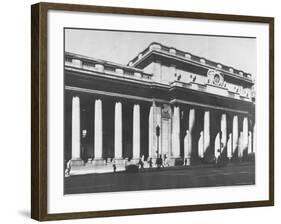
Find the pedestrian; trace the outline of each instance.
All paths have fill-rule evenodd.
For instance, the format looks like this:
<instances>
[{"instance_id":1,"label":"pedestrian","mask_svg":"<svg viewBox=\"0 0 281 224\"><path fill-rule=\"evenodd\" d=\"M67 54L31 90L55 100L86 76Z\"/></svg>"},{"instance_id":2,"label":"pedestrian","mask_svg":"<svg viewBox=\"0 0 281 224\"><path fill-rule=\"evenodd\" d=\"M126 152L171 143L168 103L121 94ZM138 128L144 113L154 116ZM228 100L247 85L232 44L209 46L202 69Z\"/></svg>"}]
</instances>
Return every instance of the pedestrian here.
<instances>
[{"instance_id":1,"label":"pedestrian","mask_svg":"<svg viewBox=\"0 0 281 224\"><path fill-rule=\"evenodd\" d=\"M144 160L145 156L143 154L141 158L141 159L144 164L145 158Z\"/></svg>"},{"instance_id":2,"label":"pedestrian","mask_svg":"<svg viewBox=\"0 0 281 224\"><path fill-rule=\"evenodd\" d=\"M169 166L168 159L167 155L165 153L164 155L164 166Z\"/></svg>"},{"instance_id":3,"label":"pedestrian","mask_svg":"<svg viewBox=\"0 0 281 224\"><path fill-rule=\"evenodd\" d=\"M151 156L148 161L149 167L152 168L152 164L153 164Z\"/></svg>"},{"instance_id":4,"label":"pedestrian","mask_svg":"<svg viewBox=\"0 0 281 224\"><path fill-rule=\"evenodd\" d=\"M187 157L185 157L184 162L184 166L187 166Z\"/></svg>"},{"instance_id":5,"label":"pedestrian","mask_svg":"<svg viewBox=\"0 0 281 224\"><path fill-rule=\"evenodd\" d=\"M70 176L70 173L72 164L71 159L67 162L66 167L66 175L69 176Z\"/></svg>"},{"instance_id":6,"label":"pedestrian","mask_svg":"<svg viewBox=\"0 0 281 224\"><path fill-rule=\"evenodd\" d=\"M117 170L116 163L116 162L114 158L112 160L113 172L116 173L116 168Z\"/></svg>"},{"instance_id":7,"label":"pedestrian","mask_svg":"<svg viewBox=\"0 0 281 224\"><path fill-rule=\"evenodd\" d=\"M143 169L144 168L144 164L142 160L142 158L140 158L139 161L139 163L138 163L141 169Z\"/></svg>"},{"instance_id":8,"label":"pedestrian","mask_svg":"<svg viewBox=\"0 0 281 224\"><path fill-rule=\"evenodd\" d=\"M161 154L159 159L160 167L164 167L163 162L162 156Z\"/></svg>"},{"instance_id":9,"label":"pedestrian","mask_svg":"<svg viewBox=\"0 0 281 224\"><path fill-rule=\"evenodd\" d=\"M156 160L156 164L158 169L159 169L161 164L160 161L160 157L157 157Z\"/></svg>"}]
</instances>

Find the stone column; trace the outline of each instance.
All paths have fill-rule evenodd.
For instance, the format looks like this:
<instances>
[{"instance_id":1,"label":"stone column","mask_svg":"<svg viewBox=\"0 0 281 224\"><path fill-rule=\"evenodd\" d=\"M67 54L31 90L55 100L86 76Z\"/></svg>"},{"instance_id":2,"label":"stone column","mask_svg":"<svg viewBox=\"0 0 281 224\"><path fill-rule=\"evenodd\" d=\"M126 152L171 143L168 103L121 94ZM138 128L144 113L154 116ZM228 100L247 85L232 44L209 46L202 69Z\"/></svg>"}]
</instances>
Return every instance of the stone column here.
<instances>
[{"instance_id":1,"label":"stone column","mask_svg":"<svg viewBox=\"0 0 281 224\"><path fill-rule=\"evenodd\" d=\"M169 117L167 117L171 115L170 114L169 112L165 112L165 114L161 119L161 147L162 155L166 155L166 156L170 157L171 151L171 121Z\"/></svg>"},{"instance_id":2,"label":"stone column","mask_svg":"<svg viewBox=\"0 0 281 224\"><path fill-rule=\"evenodd\" d=\"M154 115L155 105L154 103L150 106L149 117L149 156L150 158L154 158L154 153L155 155L154 149L154 145L153 141L154 137Z\"/></svg>"},{"instance_id":3,"label":"stone column","mask_svg":"<svg viewBox=\"0 0 281 224\"><path fill-rule=\"evenodd\" d=\"M190 134L188 130L186 130L186 134L184 138L184 159L186 159L186 165L190 165L191 153L191 148L189 147L190 145L189 140L190 142Z\"/></svg>"},{"instance_id":4,"label":"stone column","mask_svg":"<svg viewBox=\"0 0 281 224\"><path fill-rule=\"evenodd\" d=\"M238 157L241 158L243 157L243 132L240 132L239 138L238 141Z\"/></svg>"},{"instance_id":5,"label":"stone column","mask_svg":"<svg viewBox=\"0 0 281 224\"><path fill-rule=\"evenodd\" d=\"M238 117L236 114L233 118L233 122L232 135L233 140L232 141L233 146L232 148L233 152L232 150L233 153L237 151L238 147L238 140L239 136L238 131Z\"/></svg>"},{"instance_id":6,"label":"stone column","mask_svg":"<svg viewBox=\"0 0 281 224\"><path fill-rule=\"evenodd\" d=\"M141 155L140 154L140 105L136 104L134 104L133 111L133 159L139 159Z\"/></svg>"},{"instance_id":7,"label":"stone column","mask_svg":"<svg viewBox=\"0 0 281 224\"><path fill-rule=\"evenodd\" d=\"M195 123L195 109L193 108L189 110L189 136L188 147L188 151L192 152L192 147L193 135L193 131Z\"/></svg>"},{"instance_id":8,"label":"stone column","mask_svg":"<svg viewBox=\"0 0 281 224\"><path fill-rule=\"evenodd\" d=\"M173 116L172 123L172 156L173 158L177 158L180 157L180 110L179 106L174 106Z\"/></svg>"},{"instance_id":9,"label":"stone column","mask_svg":"<svg viewBox=\"0 0 281 224\"><path fill-rule=\"evenodd\" d=\"M95 108L94 127L94 162L103 162L102 159L103 141L103 129L102 122L103 124L102 117L102 100L100 99L96 99L95 102Z\"/></svg>"},{"instance_id":10,"label":"stone column","mask_svg":"<svg viewBox=\"0 0 281 224\"><path fill-rule=\"evenodd\" d=\"M162 130L163 132L162 127L162 117L161 112L162 114L161 106L156 106L154 112L155 116L154 114L155 121L154 128L155 147L154 145L155 149L156 152L157 148L157 143L158 139L157 141L156 130L156 126L158 125L160 128L159 145L159 155L163 153L162 150Z\"/></svg>"},{"instance_id":11,"label":"stone column","mask_svg":"<svg viewBox=\"0 0 281 224\"><path fill-rule=\"evenodd\" d=\"M222 149L221 153L225 152L223 151L226 150L227 146L227 117L225 113L223 115L222 113L221 120L221 140L222 146L221 151Z\"/></svg>"},{"instance_id":12,"label":"stone column","mask_svg":"<svg viewBox=\"0 0 281 224\"><path fill-rule=\"evenodd\" d=\"M201 130L200 135L198 142L198 156L201 158L205 157L204 156L204 132L202 131Z\"/></svg>"},{"instance_id":13,"label":"stone column","mask_svg":"<svg viewBox=\"0 0 281 224\"><path fill-rule=\"evenodd\" d=\"M221 143L220 132L218 132L215 138L214 153L214 155L217 159L221 153Z\"/></svg>"},{"instance_id":14,"label":"stone column","mask_svg":"<svg viewBox=\"0 0 281 224\"><path fill-rule=\"evenodd\" d=\"M208 149L210 146L210 111L205 111L204 114L204 131L203 140L204 138L203 145L203 153L205 153Z\"/></svg>"},{"instance_id":15,"label":"stone column","mask_svg":"<svg viewBox=\"0 0 281 224\"><path fill-rule=\"evenodd\" d=\"M227 158L230 159L231 159L233 154L232 149L232 134L230 133L228 137L227 144Z\"/></svg>"},{"instance_id":16,"label":"stone column","mask_svg":"<svg viewBox=\"0 0 281 224\"><path fill-rule=\"evenodd\" d=\"M242 151L244 152L245 150L248 154L248 131L249 133L248 128L248 117L244 117L243 122L243 146Z\"/></svg>"},{"instance_id":17,"label":"stone column","mask_svg":"<svg viewBox=\"0 0 281 224\"><path fill-rule=\"evenodd\" d=\"M81 153L80 149L81 145L80 147L81 142L80 137L81 132L80 127L80 99L78 96L74 96L72 100L72 157L73 165L80 165L81 161L81 157L80 153Z\"/></svg>"},{"instance_id":18,"label":"stone column","mask_svg":"<svg viewBox=\"0 0 281 224\"><path fill-rule=\"evenodd\" d=\"M252 153L253 152L252 147L253 147L252 140L252 133L253 132L249 131L248 140L248 155Z\"/></svg>"},{"instance_id":19,"label":"stone column","mask_svg":"<svg viewBox=\"0 0 281 224\"><path fill-rule=\"evenodd\" d=\"M256 130L256 126L254 123L253 130L253 138L252 145L253 149L252 152L255 153L256 153L256 140L257 138L256 133L257 135Z\"/></svg>"},{"instance_id":20,"label":"stone column","mask_svg":"<svg viewBox=\"0 0 281 224\"><path fill-rule=\"evenodd\" d=\"M120 102L116 102L115 105L115 125L114 142L114 147L115 159L122 159L122 103Z\"/></svg>"}]
</instances>

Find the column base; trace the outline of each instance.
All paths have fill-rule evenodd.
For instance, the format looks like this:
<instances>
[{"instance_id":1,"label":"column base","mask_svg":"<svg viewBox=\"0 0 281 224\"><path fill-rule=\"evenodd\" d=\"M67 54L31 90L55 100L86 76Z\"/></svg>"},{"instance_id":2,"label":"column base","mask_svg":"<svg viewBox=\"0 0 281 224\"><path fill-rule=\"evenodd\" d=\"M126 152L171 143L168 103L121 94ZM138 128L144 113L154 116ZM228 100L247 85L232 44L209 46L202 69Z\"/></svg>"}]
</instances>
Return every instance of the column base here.
<instances>
[{"instance_id":1,"label":"column base","mask_svg":"<svg viewBox=\"0 0 281 224\"><path fill-rule=\"evenodd\" d=\"M232 156L228 156L227 159L230 161L232 161Z\"/></svg>"},{"instance_id":2,"label":"column base","mask_svg":"<svg viewBox=\"0 0 281 224\"><path fill-rule=\"evenodd\" d=\"M168 160L169 166L180 166L184 165L184 159L180 157L169 157Z\"/></svg>"},{"instance_id":3,"label":"column base","mask_svg":"<svg viewBox=\"0 0 281 224\"><path fill-rule=\"evenodd\" d=\"M95 165L105 165L106 164L104 159L102 158L95 158L92 160L92 164Z\"/></svg>"},{"instance_id":4,"label":"column base","mask_svg":"<svg viewBox=\"0 0 281 224\"><path fill-rule=\"evenodd\" d=\"M114 161L115 159L115 164L118 165L125 165L125 162L128 160L121 158L115 158Z\"/></svg>"},{"instance_id":5,"label":"column base","mask_svg":"<svg viewBox=\"0 0 281 224\"><path fill-rule=\"evenodd\" d=\"M156 167L157 166L156 161L157 161L157 157L153 157L152 159L153 165L154 163Z\"/></svg>"},{"instance_id":6,"label":"column base","mask_svg":"<svg viewBox=\"0 0 281 224\"><path fill-rule=\"evenodd\" d=\"M75 167L76 166L84 166L84 161L80 159L72 159L71 161L71 165Z\"/></svg>"},{"instance_id":7,"label":"column base","mask_svg":"<svg viewBox=\"0 0 281 224\"><path fill-rule=\"evenodd\" d=\"M132 164L138 164L139 162L139 158L134 158L132 159L131 159L129 163Z\"/></svg>"}]
</instances>

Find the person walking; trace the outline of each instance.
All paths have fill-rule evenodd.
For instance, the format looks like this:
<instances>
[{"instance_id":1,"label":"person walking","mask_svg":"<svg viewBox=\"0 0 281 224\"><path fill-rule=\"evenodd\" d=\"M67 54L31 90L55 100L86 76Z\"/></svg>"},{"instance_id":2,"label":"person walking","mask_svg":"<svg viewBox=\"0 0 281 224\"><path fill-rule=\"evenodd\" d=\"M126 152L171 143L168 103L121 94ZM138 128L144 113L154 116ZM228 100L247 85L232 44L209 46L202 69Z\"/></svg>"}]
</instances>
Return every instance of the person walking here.
<instances>
[{"instance_id":1,"label":"person walking","mask_svg":"<svg viewBox=\"0 0 281 224\"><path fill-rule=\"evenodd\" d=\"M165 166L168 167L169 166L168 159L167 155L165 153L164 155L164 168Z\"/></svg>"},{"instance_id":2,"label":"person walking","mask_svg":"<svg viewBox=\"0 0 281 224\"><path fill-rule=\"evenodd\" d=\"M140 158L138 164L142 171L144 168L144 161L143 163L142 158Z\"/></svg>"},{"instance_id":3,"label":"person walking","mask_svg":"<svg viewBox=\"0 0 281 224\"><path fill-rule=\"evenodd\" d=\"M161 154L159 158L160 167L163 167L164 168L162 156Z\"/></svg>"},{"instance_id":4,"label":"person walking","mask_svg":"<svg viewBox=\"0 0 281 224\"><path fill-rule=\"evenodd\" d=\"M157 157L156 160L156 164L158 169L159 169L161 165L160 158L161 157Z\"/></svg>"},{"instance_id":5,"label":"person walking","mask_svg":"<svg viewBox=\"0 0 281 224\"><path fill-rule=\"evenodd\" d=\"M152 168L153 161L152 163L152 158L150 157L148 161L149 167L150 168Z\"/></svg>"},{"instance_id":6,"label":"person walking","mask_svg":"<svg viewBox=\"0 0 281 224\"><path fill-rule=\"evenodd\" d=\"M185 157L184 160L184 166L187 166L187 157Z\"/></svg>"},{"instance_id":7,"label":"person walking","mask_svg":"<svg viewBox=\"0 0 281 224\"><path fill-rule=\"evenodd\" d=\"M114 158L112 160L113 172L116 173L116 168L117 170L116 163L116 162Z\"/></svg>"},{"instance_id":8,"label":"person walking","mask_svg":"<svg viewBox=\"0 0 281 224\"><path fill-rule=\"evenodd\" d=\"M67 162L66 167L66 173L65 171L66 176L70 176L70 173L72 164L71 159Z\"/></svg>"}]
</instances>

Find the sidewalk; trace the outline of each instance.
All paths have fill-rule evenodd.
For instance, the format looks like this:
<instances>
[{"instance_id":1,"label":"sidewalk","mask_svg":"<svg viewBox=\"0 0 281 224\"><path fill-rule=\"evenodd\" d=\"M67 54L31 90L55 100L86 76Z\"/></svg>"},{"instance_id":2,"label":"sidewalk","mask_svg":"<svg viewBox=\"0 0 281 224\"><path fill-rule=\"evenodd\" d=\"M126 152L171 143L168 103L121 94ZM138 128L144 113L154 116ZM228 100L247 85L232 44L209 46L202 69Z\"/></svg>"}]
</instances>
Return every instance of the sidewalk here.
<instances>
[{"instance_id":1,"label":"sidewalk","mask_svg":"<svg viewBox=\"0 0 281 224\"><path fill-rule=\"evenodd\" d=\"M158 168L154 165L151 169L146 162L143 170L139 169L139 172L145 172L162 171L173 170L188 169L192 170L193 169L197 169L218 168L223 167L242 166L240 165L245 166L250 165L255 163L253 162L229 162L229 163L222 165L223 166L212 164L200 164L189 166L169 166ZM75 175L92 174L113 173L113 168L112 164L106 164L106 165L86 166L88 165L77 167L72 167L70 174L71 176ZM116 172L123 172L126 170L125 165L116 165Z\"/></svg>"}]
</instances>

